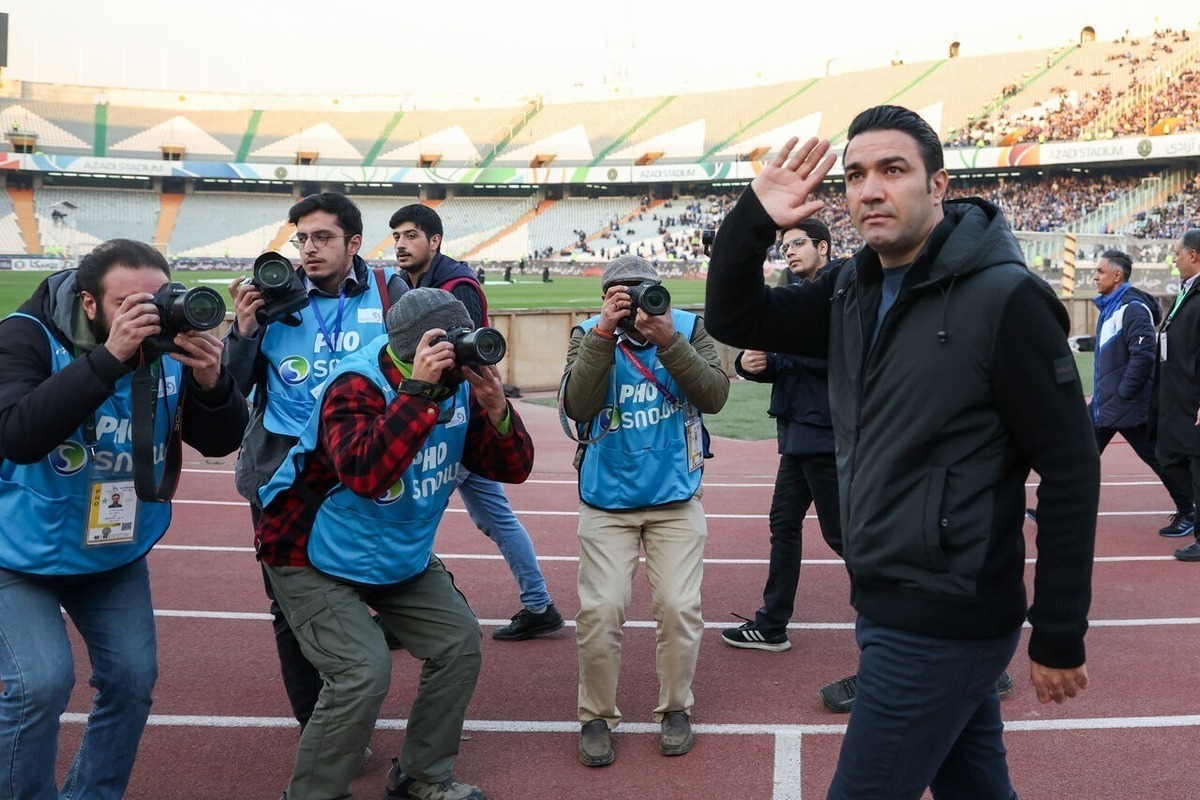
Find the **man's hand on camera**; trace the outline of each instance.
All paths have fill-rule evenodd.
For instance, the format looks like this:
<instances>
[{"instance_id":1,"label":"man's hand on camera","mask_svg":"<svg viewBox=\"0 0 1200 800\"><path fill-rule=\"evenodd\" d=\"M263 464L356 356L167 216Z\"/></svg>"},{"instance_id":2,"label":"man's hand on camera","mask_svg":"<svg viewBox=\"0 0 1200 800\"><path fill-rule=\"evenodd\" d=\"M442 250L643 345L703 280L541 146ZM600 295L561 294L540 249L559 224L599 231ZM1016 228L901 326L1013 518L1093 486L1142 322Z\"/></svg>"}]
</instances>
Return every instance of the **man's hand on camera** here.
<instances>
[{"instance_id":1,"label":"man's hand on camera","mask_svg":"<svg viewBox=\"0 0 1200 800\"><path fill-rule=\"evenodd\" d=\"M675 333L672 316L669 310L661 315L651 315L639 308L635 321L635 328L646 340L660 348L666 348L670 343Z\"/></svg>"},{"instance_id":2,"label":"man's hand on camera","mask_svg":"<svg viewBox=\"0 0 1200 800\"><path fill-rule=\"evenodd\" d=\"M504 394L503 384L498 369L493 365L480 365L478 366L462 366L463 374L475 393L476 398L486 411L491 422L498 427L504 420L508 412L507 400Z\"/></svg>"},{"instance_id":3,"label":"man's hand on camera","mask_svg":"<svg viewBox=\"0 0 1200 800\"><path fill-rule=\"evenodd\" d=\"M209 332L193 330L177 334L174 338L174 344L183 351L169 354L172 358L192 370L193 379L201 390L208 391L215 387L220 377L223 343Z\"/></svg>"},{"instance_id":4,"label":"man's hand on camera","mask_svg":"<svg viewBox=\"0 0 1200 800\"><path fill-rule=\"evenodd\" d=\"M632 302L628 293L628 288L622 285L613 285L605 292L600 317L596 327L602 334L614 335L620 321L630 315Z\"/></svg>"},{"instance_id":5,"label":"man's hand on camera","mask_svg":"<svg viewBox=\"0 0 1200 800\"><path fill-rule=\"evenodd\" d=\"M823 201L810 199L812 193L826 176L836 160L836 155L828 153L830 142L812 137L797 149L798 139L793 136L752 181L751 188L762 206L779 228L785 228L811 216L825 206Z\"/></svg>"},{"instance_id":6,"label":"man's hand on camera","mask_svg":"<svg viewBox=\"0 0 1200 800\"><path fill-rule=\"evenodd\" d=\"M229 293L234 302L237 331L241 336L254 337L260 327L255 313L266 304L260 291L246 277L239 277L232 280L228 287Z\"/></svg>"},{"instance_id":7,"label":"man's hand on camera","mask_svg":"<svg viewBox=\"0 0 1200 800\"><path fill-rule=\"evenodd\" d=\"M125 298L113 316L104 346L114 357L123 362L128 361L139 349L146 338L161 332L161 321L157 307L152 303L153 295L148 293L136 293Z\"/></svg>"},{"instance_id":8,"label":"man's hand on camera","mask_svg":"<svg viewBox=\"0 0 1200 800\"><path fill-rule=\"evenodd\" d=\"M447 340L431 344L431 340L446 335L443 329L431 329L422 336L417 346L413 361L412 379L429 383L438 383L445 371L453 369L456 365L454 345Z\"/></svg>"}]
</instances>

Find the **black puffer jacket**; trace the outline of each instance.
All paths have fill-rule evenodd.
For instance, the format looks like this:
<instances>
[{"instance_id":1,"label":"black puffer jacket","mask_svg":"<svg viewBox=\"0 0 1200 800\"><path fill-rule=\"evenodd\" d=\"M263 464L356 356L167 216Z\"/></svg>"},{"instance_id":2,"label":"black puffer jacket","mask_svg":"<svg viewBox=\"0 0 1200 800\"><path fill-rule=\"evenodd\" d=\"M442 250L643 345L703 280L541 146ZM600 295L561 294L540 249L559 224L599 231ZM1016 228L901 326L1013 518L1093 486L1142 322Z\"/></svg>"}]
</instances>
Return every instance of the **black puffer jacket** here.
<instances>
[{"instance_id":1,"label":"black puffer jacket","mask_svg":"<svg viewBox=\"0 0 1200 800\"><path fill-rule=\"evenodd\" d=\"M999 210L982 200L952 201L912 266L873 344L883 276L877 255L865 247L842 267L801 285L769 289L762 285L761 264L776 227L748 189L719 230L708 278L706 316L714 337L741 347L828 357L831 401L837 449L845 553L856 609L873 622L930 636L957 638L993 638L1018 628L1025 616L1023 512L1026 504L1024 484L1032 468L1041 476L1035 601L1031 609L1030 658L1048 667L1069 668L1083 664L1099 484L1099 460L1075 365L1066 341L1067 315L1049 287L1025 269L1019 248Z\"/></svg>"}]
</instances>

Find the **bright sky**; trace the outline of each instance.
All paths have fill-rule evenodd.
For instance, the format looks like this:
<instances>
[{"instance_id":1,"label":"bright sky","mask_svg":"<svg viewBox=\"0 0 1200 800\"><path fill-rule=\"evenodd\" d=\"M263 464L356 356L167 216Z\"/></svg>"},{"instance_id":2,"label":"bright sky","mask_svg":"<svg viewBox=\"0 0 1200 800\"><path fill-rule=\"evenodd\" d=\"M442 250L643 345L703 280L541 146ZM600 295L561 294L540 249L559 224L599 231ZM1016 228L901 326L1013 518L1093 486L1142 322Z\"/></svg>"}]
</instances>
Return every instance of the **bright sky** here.
<instances>
[{"instance_id":1,"label":"bright sky","mask_svg":"<svg viewBox=\"0 0 1200 800\"><path fill-rule=\"evenodd\" d=\"M356 0L269 2L257 0L0 0L0 10L10 14L8 77L35 81L175 90L302 94L475 95L503 92L524 94L584 87L594 93L651 94L794 80L886 64L894 58L912 62L944 58L950 41L961 41L961 56L1052 46L1077 41L1081 27L1091 24L1100 40L1111 41L1127 30L1136 35L1164 27L1200 29L1200 6L1193 0L1027 0L936 2L929 0L752 0L743 4L724 0L510 0Z\"/></svg>"}]
</instances>

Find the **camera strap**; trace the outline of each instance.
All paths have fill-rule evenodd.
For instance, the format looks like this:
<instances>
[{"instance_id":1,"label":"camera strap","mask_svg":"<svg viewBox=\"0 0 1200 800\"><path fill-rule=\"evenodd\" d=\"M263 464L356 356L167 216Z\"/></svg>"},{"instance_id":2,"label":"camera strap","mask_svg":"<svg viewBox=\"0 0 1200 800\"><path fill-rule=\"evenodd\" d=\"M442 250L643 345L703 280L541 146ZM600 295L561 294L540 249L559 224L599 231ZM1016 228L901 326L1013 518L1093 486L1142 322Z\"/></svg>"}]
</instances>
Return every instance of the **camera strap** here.
<instances>
[{"instance_id":1,"label":"camera strap","mask_svg":"<svg viewBox=\"0 0 1200 800\"><path fill-rule=\"evenodd\" d=\"M607 417L607 422L599 434L590 438L586 436L586 426L582 423L577 423L578 433L573 429L565 410L564 400L567 377L565 374L561 382L557 398L557 404L560 422L563 430L567 437L578 445L580 452L588 445L601 439L614 429L619 419L619 409L615 404L602 407L596 419ZM615 371L609 370L612 381L612 396L616 399Z\"/></svg>"},{"instance_id":2,"label":"camera strap","mask_svg":"<svg viewBox=\"0 0 1200 800\"><path fill-rule=\"evenodd\" d=\"M180 381L178 404L167 439L162 483L156 482L154 455L154 434L160 384L165 390L165 379L162 375L160 360L156 358L148 364L143 362L135 371L132 380L132 438L134 485L138 499L145 502L165 502L170 500L176 491L182 463L182 440L181 431L185 380Z\"/></svg>"}]
</instances>

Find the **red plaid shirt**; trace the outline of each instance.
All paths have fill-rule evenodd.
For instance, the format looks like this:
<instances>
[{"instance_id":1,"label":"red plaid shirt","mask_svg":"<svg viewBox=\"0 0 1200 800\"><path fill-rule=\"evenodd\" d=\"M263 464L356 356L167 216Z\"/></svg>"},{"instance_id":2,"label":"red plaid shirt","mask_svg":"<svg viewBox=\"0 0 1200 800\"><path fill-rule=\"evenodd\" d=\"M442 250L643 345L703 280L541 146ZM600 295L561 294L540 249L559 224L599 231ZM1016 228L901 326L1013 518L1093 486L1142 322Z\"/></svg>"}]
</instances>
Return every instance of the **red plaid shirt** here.
<instances>
[{"instance_id":1,"label":"red plaid shirt","mask_svg":"<svg viewBox=\"0 0 1200 800\"><path fill-rule=\"evenodd\" d=\"M318 449L308 457L294 487L280 495L263 511L254 535L258 559L275 566L308 566L307 542L316 514L295 486L302 481L320 498L339 481L361 497L378 497L394 485L423 446L439 415L438 405L422 397L400 393L388 404L372 381L355 373L339 377L326 391L322 405ZM533 444L520 418L510 406L511 429L504 436L497 431L472 393L467 437L462 462L469 471L503 482L521 483L529 476L533 461ZM384 350L379 362L388 381L397 386L403 377Z\"/></svg>"}]
</instances>

